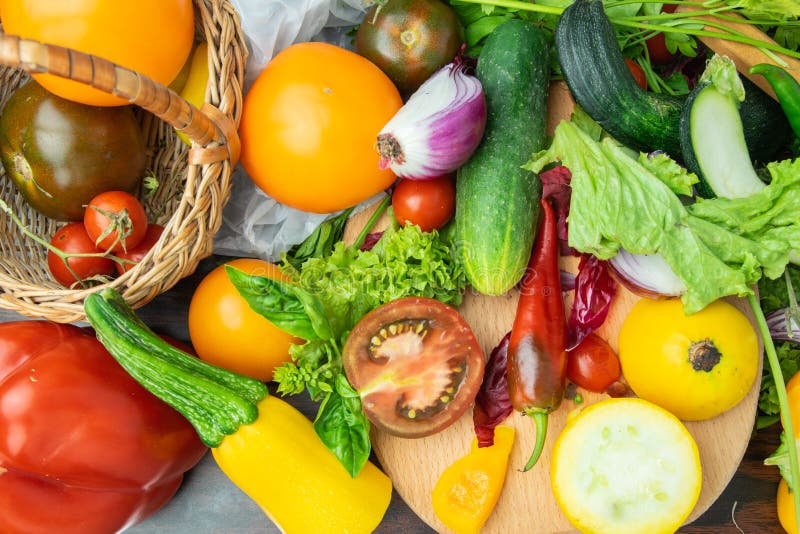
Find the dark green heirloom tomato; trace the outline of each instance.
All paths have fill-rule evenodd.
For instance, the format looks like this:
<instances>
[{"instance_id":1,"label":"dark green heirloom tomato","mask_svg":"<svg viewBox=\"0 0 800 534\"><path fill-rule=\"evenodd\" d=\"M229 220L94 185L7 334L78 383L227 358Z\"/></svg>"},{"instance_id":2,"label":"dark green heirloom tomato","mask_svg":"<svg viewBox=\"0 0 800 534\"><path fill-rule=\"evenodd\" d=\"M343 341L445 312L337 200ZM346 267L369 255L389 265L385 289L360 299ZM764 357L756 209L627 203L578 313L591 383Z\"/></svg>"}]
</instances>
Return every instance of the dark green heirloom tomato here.
<instances>
[{"instance_id":1,"label":"dark green heirloom tomato","mask_svg":"<svg viewBox=\"0 0 800 534\"><path fill-rule=\"evenodd\" d=\"M131 107L94 107L65 100L50 93L37 83L31 81L15 91L6 104L0 116L0 159L6 174L29 204L47 217L62 220L82 220L85 205L99 193L110 190L135 191L146 165L146 151L143 137Z\"/></svg>"},{"instance_id":2,"label":"dark green heirloom tomato","mask_svg":"<svg viewBox=\"0 0 800 534\"><path fill-rule=\"evenodd\" d=\"M453 9L439 0L387 0L377 2L366 14L357 31L354 50L380 67L396 85L404 97L410 96L431 74L452 60L459 51L464 41L463 29Z\"/></svg>"}]
</instances>

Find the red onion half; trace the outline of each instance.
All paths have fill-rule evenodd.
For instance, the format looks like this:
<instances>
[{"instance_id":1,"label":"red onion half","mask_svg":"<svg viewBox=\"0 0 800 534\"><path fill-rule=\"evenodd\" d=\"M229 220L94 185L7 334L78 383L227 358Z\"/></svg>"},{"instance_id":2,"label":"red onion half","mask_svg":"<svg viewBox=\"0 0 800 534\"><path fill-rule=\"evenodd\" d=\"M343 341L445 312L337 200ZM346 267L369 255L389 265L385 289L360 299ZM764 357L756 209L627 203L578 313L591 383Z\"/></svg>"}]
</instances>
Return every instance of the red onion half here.
<instances>
[{"instance_id":1,"label":"red onion half","mask_svg":"<svg viewBox=\"0 0 800 534\"><path fill-rule=\"evenodd\" d=\"M766 320L772 339L776 341L788 341L796 343L800 343L800 324L797 317L793 316L790 308L783 308L767 314Z\"/></svg>"},{"instance_id":2,"label":"red onion half","mask_svg":"<svg viewBox=\"0 0 800 534\"><path fill-rule=\"evenodd\" d=\"M640 296L651 298L662 298L680 296L687 290L685 283L676 275L663 257L658 254L634 254L620 248L618 254L607 261L614 275L619 281L623 285L632 292Z\"/></svg>"},{"instance_id":3,"label":"red onion half","mask_svg":"<svg viewBox=\"0 0 800 534\"><path fill-rule=\"evenodd\" d=\"M377 138L377 148L380 155L380 167L384 169L388 167L399 177L410 179L429 179L451 173L466 162L480 143L484 132L486 120L486 105L481 83L478 79L465 73L462 62L454 61L433 74L409 99L380 132Z\"/></svg>"}]
</instances>

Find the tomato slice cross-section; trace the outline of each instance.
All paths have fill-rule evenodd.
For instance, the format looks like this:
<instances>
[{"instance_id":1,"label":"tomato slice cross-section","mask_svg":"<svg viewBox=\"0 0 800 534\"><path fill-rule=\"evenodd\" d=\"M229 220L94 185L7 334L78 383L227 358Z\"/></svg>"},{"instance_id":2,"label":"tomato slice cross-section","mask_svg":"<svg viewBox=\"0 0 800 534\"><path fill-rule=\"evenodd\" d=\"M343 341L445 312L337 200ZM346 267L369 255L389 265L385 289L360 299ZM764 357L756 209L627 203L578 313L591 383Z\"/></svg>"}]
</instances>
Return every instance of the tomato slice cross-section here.
<instances>
[{"instance_id":1,"label":"tomato slice cross-section","mask_svg":"<svg viewBox=\"0 0 800 534\"><path fill-rule=\"evenodd\" d=\"M352 330L343 348L343 363L348 380L359 393L365 413L373 424L390 434L411 438L428 436L444 429L460 417L474 400L483 377L485 360L483 352L470 326L455 308L434 299L422 297L405 297L380 306L363 317Z\"/></svg>"}]
</instances>

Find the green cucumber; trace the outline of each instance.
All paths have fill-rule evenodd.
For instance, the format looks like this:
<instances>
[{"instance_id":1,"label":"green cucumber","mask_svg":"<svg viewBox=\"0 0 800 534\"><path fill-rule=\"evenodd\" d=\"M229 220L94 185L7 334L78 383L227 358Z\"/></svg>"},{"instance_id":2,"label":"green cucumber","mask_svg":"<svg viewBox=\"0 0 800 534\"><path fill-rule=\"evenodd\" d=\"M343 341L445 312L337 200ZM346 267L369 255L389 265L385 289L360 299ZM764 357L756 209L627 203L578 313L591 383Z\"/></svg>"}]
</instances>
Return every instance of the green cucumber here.
<instances>
[{"instance_id":1,"label":"green cucumber","mask_svg":"<svg viewBox=\"0 0 800 534\"><path fill-rule=\"evenodd\" d=\"M695 187L699 195L706 197L740 198L748 196L762 189L765 185L756 174L749 156L739 111L740 101L745 98L744 89L731 59L714 55L699 82L690 95L680 121L680 139L684 161L688 169L696 174L700 180Z\"/></svg>"},{"instance_id":2,"label":"green cucumber","mask_svg":"<svg viewBox=\"0 0 800 534\"><path fill-rule=\"evenodd\" d=\"M646 91L640 88L628 69L616 38L616 33L605 11L601 0L576 0L561 15L555 33L555 48L564 78L575 100L589 116L601 125L605 131L627 146L645 152L663 150L673 157L681 155L680 120L688 98ZM777 103L748 80L743 79L748 97L739 109L749 153L754 161L769 161L788 142L791 132L789 124Z\"/></svg>"},{"instance_id":3,"label":"green cucumber","mask_svg":"<svg viewBox=\"0 0 800 534\"><path fill-rule=\"evenodd\" d=\"M470 160L458 170L456 192L455 236L468 281L477 292L492 295L504 294L521 279L529 259L538 223L541 184L538 175L522 168L532 154L546 147L546 103L549 80L549 47L542 29L516 18L499 25L487 39L478 60L476 74L482 83L487 106L487 121L483 139Z\"/></svg>"}]
</instances>

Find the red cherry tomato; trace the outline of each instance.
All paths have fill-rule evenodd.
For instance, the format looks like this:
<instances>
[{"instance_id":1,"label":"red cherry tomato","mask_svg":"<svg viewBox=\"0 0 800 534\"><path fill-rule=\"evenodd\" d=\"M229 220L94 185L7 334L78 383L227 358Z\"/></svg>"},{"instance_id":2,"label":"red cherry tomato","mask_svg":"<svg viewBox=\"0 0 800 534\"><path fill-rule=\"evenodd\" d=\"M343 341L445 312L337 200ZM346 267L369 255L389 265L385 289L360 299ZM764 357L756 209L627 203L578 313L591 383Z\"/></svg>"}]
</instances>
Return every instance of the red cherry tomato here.
<instances>
[{"instance_id":1,"label":"red cherry tomato","mask_svg":"<svg viewBox=\"0 0 800 534\"><path fill-rule=\"evenodd\" d=\"M646 77L644 72L640 65L634 61L628 58L625 58L625 62L629 70L633 76L636 82L642 89L646 90L648 86Z\"/></svg>"},{"instance_id":2,"label":"red cherry tomato","mask_svg":"<svg viewBox=\"0 0 800 534\"><path fill-rule=\"evenodd\" d=\"M114 273L114 261L109 258L100 256L92 257L69 257L65 261L52 251L48 251L48 267L54 279L65 287L70 287L77 282L99 275L110 275ZM66 253L81 254L102 254L101 250L96 247L93 241L89 236L83 223L79 222L74 222L66 225L57 231L49 244ZM74 273L70 271L70 267Z\"/></svg>"},{"instance_id":3,"label":"red cherry tomato","mask_svg":"<svg viewBox=\"0 0 800 534\"><path fill-rule=\"evenodd\" d=\"M568 352L567 373L567 378L580 387L593 392L602 392L620 378L621 368L618 356L608 344L608 343L596 334L592 333L588 336L576 347Z\"/></svg>"},{"instance_id":4,"label":"red cherry tomato","mask_svg":"<svg viewBox=\"0 0 800 534\"><path fill-rule=\"evenodd\" d=\"M148 226L146 213L142 205L136 197L124 191L106 191L94 197L89 203L84 213L84 223L87 232L96 245L103 250L112 251L125 251L136 247L145 236Z\"/></svg>"},{"instance_id":5,"label":"red cherry tomato","mask_svg":"<svg viewBox=\"0 0 800 534\"><path fill-rule=\"evenodd\" d=\"M645 41L651 63L655 65L669 63L674 59L676 55L667 49L665 37L663 33L659 33ZM662 13L670 13L674 12L677 6L673 4L664 4L662 7Z\"/></svg>"},{"instance_id":6,"label":"red cherry tomato","mask_svg":"<svg viewBox=\"0 0 800 534\"><path fill-rule=\"evenodd\" d=\"M149 251L157 242L164 230L163 226L156 224L149 224L144 237L136 246L125 251L120 251L114 254L119 258L131 261L132 263L116 263L116 270L120 275L129 270L133 269L137 263L141 261Z\"/></svg>"},{"instance_id":7,"label":"red cherry tomato","mask_svg":"<svg viewBox=\"0 0 800 534\"><path fill-rule=\"evenodd\" d=\"M416 224L424 231L431 231L442 227L448 222L454 213L455 205L455 188L453 179L450 175L426 180L400 180L396 186L392 198L392 205L396 219L402 224Z\"/></svg>"}]
</instances>

